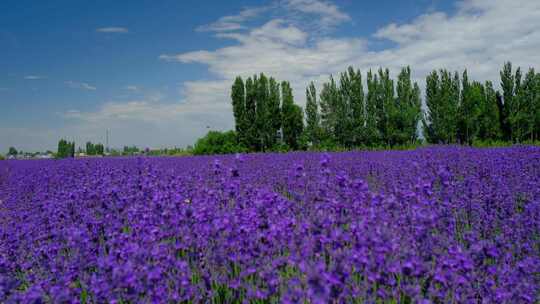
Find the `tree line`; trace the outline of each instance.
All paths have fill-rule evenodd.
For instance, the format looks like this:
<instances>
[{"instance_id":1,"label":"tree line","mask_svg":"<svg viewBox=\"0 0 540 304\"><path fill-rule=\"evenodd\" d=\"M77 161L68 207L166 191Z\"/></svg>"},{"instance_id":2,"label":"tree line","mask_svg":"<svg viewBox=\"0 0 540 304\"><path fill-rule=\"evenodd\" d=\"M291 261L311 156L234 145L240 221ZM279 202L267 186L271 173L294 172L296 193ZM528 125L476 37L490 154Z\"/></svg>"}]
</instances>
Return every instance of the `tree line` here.
<instances>
[{"instance_id":1,"label":"tree line","mask_svg":"<svg viewBox=\"0 0 540 304\"><path fill-rule=\"evenodd\" d=\"M86 155L92 155L90 156L99 155L104 155L105 150L103 144L99 143L95 144L91 142L87 142L86 145L86 149L85 151Z\"/></svg>"},{"instance_id":2,"label":"tree line","mask_svg":"<svg viewBox=\"0 0 540 304\"><path fill-rule=\"evenodd\" d=\"M285 144L294 150L299 148L299 138L303 131L303 109L295 104L291 86L289 82L284 81L280 83L272 77L266 77L262 72L260 75L247 78L245 83L241 77L236 78L232 87L231 94L236 134L239 145L250 151L265 151L276 148L277 145Z\"/></svg>"},{"instance_id":3,"label":"tree line","mask_svg":"<svg viewBox=\"0 0 540 304\"><path fill-rule=\"evenodd\" d=\"M530 68L523 78L521 68L514 70L508 61L500 72L501 92L496 90L490 81L481 82L469 79L467 70L460 73L444 69L432 71L426 78L425 95L425 108L422 107L421 91L419 85L411 80L411 67L402 68L396 79L391 79L389 69L380 68L376 72L368 71L364 82L360 71L350 67L336 79L332 76L323 84L319 93L312 81L306 89L306 102L305 111L295 103L290 84L284 80L280 83L273 78L269 78L262 73L246 79L236 77L231 90L231 97L235 122L235 132L217 140L220 134L211 134L216 143L227 142L227 151L234 150L254 151L312 149L322 148L391 147L417 144L421 138L431 144L472 144L479 141L484 142L502 141L516 143L540 140L540 74ZM233 134L238 147L230 147Z\"/></svg>"},{"instance_id":4,"label":"tree line","mask_svg":"<svg viewBox=\"0 0 540 304\"><path fill-rule=\"evenodd\" d=\"M56 155L56 158L67 158L71 157L71 158L75 156L75 142L69 142L64 139L61 139L58 143L58 147Z\"/></svg>"},{"instance_id":5,"label":"tree line","mask_svg":"<svg viewBox=\"0 0 540 304\"><path fill-rule=\"evenodd\" d=\"M460 78L456 71L453 75L447 70L434 71L426 77L426 98L427 112L423 120L424 134L429 143L452 143L471 144L475 141L502 141L514 143L533 142L539 140L540 132L540 74L535 72L534 68L529 69L523 79L521 67L512 72L512 64L508 61L500 72L500 84L502 92L495 90L492 82L470 81L466 69Z\"/></svg>"}]
</instances>

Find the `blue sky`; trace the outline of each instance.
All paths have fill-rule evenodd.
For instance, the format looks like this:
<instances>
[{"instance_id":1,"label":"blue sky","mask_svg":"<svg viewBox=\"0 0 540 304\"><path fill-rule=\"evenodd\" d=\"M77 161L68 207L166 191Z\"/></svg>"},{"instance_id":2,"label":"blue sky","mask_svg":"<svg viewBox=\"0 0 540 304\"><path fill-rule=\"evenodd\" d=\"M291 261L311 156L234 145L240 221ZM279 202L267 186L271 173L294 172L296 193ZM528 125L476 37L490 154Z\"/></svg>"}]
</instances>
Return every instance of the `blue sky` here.
<instances>
[{"instance_id":1,"label":"blue sky","mask_svg":"<svg viewBox=\"0 0 540 304\"><path fill-rule=\"evenodd\" d=\"M326 78L352 64L364 71L381 66L388 67L394 72L404 65L411 65L416 79L422 84L426 73L435 68L461 69L469 66L471 75L481 80L496 79L500 67L507 59L524 66L539 67L540 31L540 2L536 0L399 1L305 0L233 1L17 1L5 0L0 2L0 153L5 153L10 145L28 151L54 149L59 138L66 137L82 144L87 140L104 142L105 129L111 129L111 146L136 145L143 147L186 146L205 133L207 128L225 130L233 126L229 95L230 85L234 76L263 72L292 83L297 103L304 104L303 92L307 83L314 80L319 86Z\"/></svg>"}]
</instances>

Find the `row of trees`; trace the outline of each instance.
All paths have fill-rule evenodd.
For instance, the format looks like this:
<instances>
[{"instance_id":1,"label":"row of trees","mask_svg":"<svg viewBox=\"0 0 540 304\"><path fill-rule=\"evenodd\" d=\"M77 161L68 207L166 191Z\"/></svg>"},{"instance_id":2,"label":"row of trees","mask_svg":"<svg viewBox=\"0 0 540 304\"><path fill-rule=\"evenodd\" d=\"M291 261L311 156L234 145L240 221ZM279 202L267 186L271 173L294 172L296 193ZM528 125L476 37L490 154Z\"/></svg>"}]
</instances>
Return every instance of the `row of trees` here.
<instances>
[{"instance_id":1,"label":"row of trees","mask_svg":"<svg viewBox=\"0 0 540 304\"><path fill-rule=\"evenodd\" d=\"M294 104L294 99L290 83L284 81L280 83L271 77L267 78L262 72L260 75L247 78L245 83L241 77L237 77L233 85L231 94L237 139L239 146L250 151L266 151L282 144L286 144L293 149L299 149L299 139L303 130L303 111L298 105Z\"/></svg>"},{"instance_id":2,"label":"row of trees","mask_svg":"<svg viewBox=\"0 0 540 304\"><path fill-rule=\"evenodd\" d=\"M366 75L365 90L361 72L350 67L339 75L337 82L331 75L318 94L314 83L309 84L306 91L305 127L302 108L295 104L290 84L286 82L279 83L272 78L267 78L264 74L248 78L245 82L237 76L231 92L237 141L240 147L250 151L264 151L283 144L289 149L328 147L392 146L415 144L422 136L430 143L450 143L471 144L476 141L497 141L518 142L538 140L540 135L540 75L530 68L523 79L520 67L513 73L511 63L506 63L500 73L502 94L495 90L491 82L470 81L466 70L460 75L444 69L430 73L426 78L425 111L422 111L421 92L419 85L411 80L411 67L402 68L395 81L390 77L389 69L380 69L375 73L370 70Z\"/></svg>"},{"instance_id":3,"label":"row of trees","mask_svg":"<svg viewBox=\"0 0 540 304\"><path fill-rule=\"evenodd\" d=\"M75 142L69 142L64 139L61 139L58 143L58 147L56 155L57 158L63 158L74 157L75 155Z\"/></svg>"},{"instance_id":4,"label":"row of trees","mask_svg":"<svg viewBox=\"0 0 540 304\"><path fill-rule=\"evenodd\" d=\"M540 75L530 68L523 80L520 67L513 73L511 63L506 63L500 73L502 94L494 89L493 85L489 80L484 83L476 81L470 81L466 70L462 73L461 80L457 72L453 74L446 70L434 71L427 76L426 83L426 99L427 111L423 122L425 138L432 143L452 143L471 144L475 141L493 141L498 140L516 143L539 140L540 131Z\"/></svg>"},{"instance_id":5,"label":"row of trees","mask_svg":"<svg viewBox=\"0 0 540 304\"><path fill-rule=\"evenodd\" d=\"M91 142L87 142L86 145L86 149L85 151L87 155L104 155L105 150L103 144L100 143L94 144Z\"/></svg>"},{"instance_id":6,"label":"row of trees","mask_svg":"<svg viewBox=\"0 0 540 304\"><path fill-rule=\"evenodd\" d=\"M347 71L340 74L339 83L331 76L328 82L324 83L318 101L315 85L311 82L306 91L306 133L309 143L316 146L323 142L350 148L356 146L401 145L409 143L414 143L417 139L417 126L421 116L421 107L420 90L417 84L411 81L411 72L409 67L403 69L398 76L396 89L388 69L379 69L377 73L367 72L367 93L364 93L361 71L349 67Z\"/></svg>"},{"instance_id":7,"label":"row of trees","mask_svg":"<svg viewBox=\"0 0 540 304\"><path fill-rule=\"evenodd\" d=\"M239 145L250 151L264 151L268 149L276 150L276 145L294 150L311 146L340 146L349 148L357 146L376 145L391 145L413 143L418 139L417 126L421 118L421 103L419 86L411 81L411 71L408 67L403 69L398 77L396 90L388 69L379 69L377 73L368 72L367 76L368 94L364 93L362 74L351 67L341 74L338 82L331 76L328 82L324 83L319 96L313 81L306 89L305 127L303 109L295 104L290 84L286 81L279 84L272 78L267 79L264 74L248 78L245 83L241 77L237 77L233 85L231 94L235 121L235 128Z\"/></svg>"}]
</instances>

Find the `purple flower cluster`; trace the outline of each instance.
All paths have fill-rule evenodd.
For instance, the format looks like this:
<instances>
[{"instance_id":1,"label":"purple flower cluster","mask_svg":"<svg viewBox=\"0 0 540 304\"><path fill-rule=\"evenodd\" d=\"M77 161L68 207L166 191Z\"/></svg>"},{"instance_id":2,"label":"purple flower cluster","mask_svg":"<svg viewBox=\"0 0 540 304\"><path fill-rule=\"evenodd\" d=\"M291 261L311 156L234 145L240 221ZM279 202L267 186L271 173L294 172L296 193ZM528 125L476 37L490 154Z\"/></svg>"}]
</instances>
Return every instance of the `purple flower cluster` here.
<instances>
[{"instance_id":1,"label":"purple flower cluster","mask_svg":"<svg viewBox=\"0 0 540 304\"><path fill-rule=\"evenodd\" d=\"M76 160L0 161L0 302L126 303L153 302L352 303L532 303L540 301L540 148L526 147L487 149L444 147L401 152L302 153L172 158L113 158Z\"/></svg>"}]
</instances>

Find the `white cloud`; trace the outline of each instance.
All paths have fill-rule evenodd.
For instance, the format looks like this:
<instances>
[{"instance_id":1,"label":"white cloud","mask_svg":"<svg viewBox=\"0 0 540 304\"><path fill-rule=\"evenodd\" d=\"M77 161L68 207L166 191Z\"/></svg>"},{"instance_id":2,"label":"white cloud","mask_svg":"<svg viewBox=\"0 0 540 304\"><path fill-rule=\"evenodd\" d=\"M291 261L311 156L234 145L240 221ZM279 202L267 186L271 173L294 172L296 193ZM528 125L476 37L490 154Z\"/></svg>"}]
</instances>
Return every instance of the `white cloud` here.
<instances>
[{"instance_id":1,"label":"white cloud","mask_svg":"<svg viewBox=\"0 0 540 304\"><path fill-rule=\"evenodd\" d=\"M45 79L45 77L44 76L34 75L28 75L23 78L26 80L38 80Z\"/></svg>"},{"instance_id":2,"label":"white cloud","mask_svg":"<svg viewBox=\"0 0 540 304\"><path fill-rule=\"evenodd\" d=\"M126 90L133 91L138 91L139 89L137 86L133 85L129 85L125 87Z\"/></svg>"},{"instance_id":3,"label":"white cloud","mask_svg":"<svg viewBox=\"0 0 540 304\"><path fill-rule=\"evenodd\" d=\"M199 63L208 65L211 72L216 75L219 79L229 81L238 75L247 76L263 71L284 80L298 78L302 79L306 76L316 76L337 71L334 67L346 64L347 60L356 52L366 52L366 46L365 41L358 39L343 39L323 38L308 46L306 40L309 34L291 25L285 25L282 20L275 19L245 34L228 35L229 37L238 41L236 45L212 51L198 51L172 55L162 55L162 59L184 63Z\"/></svg>"},{"instance_id":4,"label":"white cloud","mask_svg":"<svg viewBox=\"0 0 540 304\"><path fill-rule=\"evenodd\" d=\"M533 0L471 0L458 3L458 12L451 16L439 12L435 12L418 17L411 23L399 25L391 24L378 30L375 34L375 38L388 39L398 44L396 47L383 52L374 53L362 62L384 64L385 60L391 66L410 64L415 70L418 76L424 77L429 70L436 68L463 69L467 67L473 76L481 80L489 79L498 82L498 72L504 62L508 60L523 67L534 66L538 67L540 59L536 52L540 47L540 2Z\"/></svg>"},{"instance_id":5,"label":"white cloud","mask_svg":"<svg viewBox=\"0 0 540 304\"><path fill-rule=\"evenodd\" d=\"M81 112L79 110L75 110L71 109L73 110L69 110L64 113L63 114L64 117L69 118L81 118Z\"/></svg>"},{"instance_id":6,"label":"white cloud","mask_svg":"<svg viewBox=\"0 0 540 304\"><path fill-rule=\"evenodd\" d=\"M198 27L196 31L205 31L219 33L225 33L236 32L240 30L249 30L249 27L245 24L249 21L253 21L264 14L266 17L271 19L282 18L298 27L307 28L319 31L327 31L344 22L351 20L350 16L344 12L340 10L338 6L328 1L320 0L273 0L270 4L265 6L245 8L235 15L224 16L212 23Z\"/></svg>"},{"instance_id":7,"label":"white cloud","mask_svg":"<svg viewBox=\"0 0 540 304\"><path fill-rule=\"evenodd\" d=\"M249 8L245 8L236 15L231 15L222 17L215 22L210 24L201 26L197 28L197 31L225 32L230 31L240 30L245 28L242 23L258 16L269 9L270 7L265 6L263 7Z\"/></svg>"},{"instance_id":8,"label":"white cloud","mask_svg":"<svg viewBox=\"0 0 540 304\"><path fill-rule=\"evenodd\" d=\"M88 84L89 83L71 81L70 79L70 81L66 81L65 84L69 87L75 89L92 90L92 91L97 89L96 87Z\"/></svg>"},{"instance_id":9,"label":"white cloud","mask_svg":"<svg viewBox=\"0 0 540 304\"><path fill-rule=\"evenodd\" d=\"M351 19L349 15L343 12L334 4L330 2L317 0L288 0L284 2L289 9L298 11L302 13L318 16L320 25L326 28L335 26L343 22L350 21Z\"/></svg>"},{"instance_id":10,"label":"white cloud","mask_svg":"<svg viewBox=\"0 0 540 304\"><path fill-rule=\"evenodd\" d=\"M120 33L120 34L124 33L128 33L129 31L127 28L123 27L102 27L104 28L100 28L96 29L96 32L105 33Z\"/></svg>"}]
</instances>

